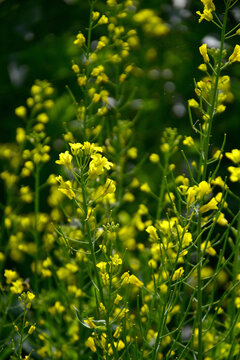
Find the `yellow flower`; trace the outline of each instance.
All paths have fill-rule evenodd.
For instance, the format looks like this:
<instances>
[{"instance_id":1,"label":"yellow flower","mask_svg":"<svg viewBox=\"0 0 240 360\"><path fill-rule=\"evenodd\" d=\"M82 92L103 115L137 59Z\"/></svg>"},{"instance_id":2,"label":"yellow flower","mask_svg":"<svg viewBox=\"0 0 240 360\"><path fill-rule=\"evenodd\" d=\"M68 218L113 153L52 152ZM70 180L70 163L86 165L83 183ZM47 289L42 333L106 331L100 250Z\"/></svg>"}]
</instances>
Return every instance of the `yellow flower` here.
<instances>
[{"instance_id":1,"label":"yellow flower","mask_svg":"<svg viewBox=\"0 0 240 360\"><path fill-rule=\"evenodd\" d=\"M208 71L207 70L207 65L205 64L200 64L198 67L198 69L204 72Z\"/></svg>"},{"instance_id":2,"label":"yellow flower","mask_svg":"<svg viewBox=\"0 0 240 360\"><path fill-rule=\"evenodd\" d=\"M57 189L65 195L71 200L76 197L75 193L73 192L72 187L71 181L67 180L69 181L64 182L64 181L61 176L59 176L55 179L59 182L60 186L60 187Z\"/></svg>"},{"instance_id":3,"label":"yellow flower","mask_svg":"<svg viewBox=\"0 0 240 360\"><path fill-rule=\"evenodd\" d=\"M214 198L212 198L208 203L200 207L200 212L203 213L204 213L211 210L218 210L217 204L218 204L217 200Z\"/></svg>"},{"instance_id":4,"label":"yellow flower","mask_svg":"<svg viewBox=\"0 0 240 360\"><path fill-rule=\"evenodd\" d=\"M27 110L24 106L20 106L15 109L15 114L19 117L21 118L25 118L27 114Z\"/></svg>"},{"instance_id":5,"label":"yellow flower","mask_svg":"<svg viewBox=\"0 0 240 360\"><path fill-rule=\"evenodd\" d=\"M26 133L24 129L22 128L17 128L16 131L16 140L18 144L22 144L25 141L26 137Z\"/></svg>"},{"instance_id":6,"label":"yellow flower","mask_svg":"<svg viewBox=\"0 0 240 360\"><path fill-rule=\"evenodd\" d=\"M108 24L109 20L107 16L103 15L102 15L97 24L99 25Z\"/></svg>"},{"instance_id":7,"label":"yellow flower","mask_svg":"<svg viewBox=\"0 0 240 360\"><path fill-rule=\"evenodd\" d=\"M234 164L236 164L240 163L240 150L237 149L233 149L231 152L227 152L225 153L226 157L230 159Z\"/></svg>"},{"instance_id":8,"label":"yellow flower","mask_svg":"<svg viewBox=\"0 0 240 360\"><path fill-rule=\"evenodd\" d=\"M198 108L199 106L198 102L194 99L189 99L188 102L189 106L194 108Z\"/></svg>"},{"instance_id":9,"label":"yellow flower","mask_svg":"<svg viewBox=\"0 0 240 360\"><path fill-rule=\"evenodd\" d=\"M127 152L128 156L132 159L136 159L138 154L138 149L135 147L130 148Z\"/></svg>"},{"instance_id":10,"label":"yellow flower","mask_svg":"<svg viewBox=\"0 0 240 360\"><path fill-rule=\"evenodd\" d=\"M97 153L98 154L94 154L91 156L92 160L89 165L89 178L92 179L93 179L102 174L103 174L104 170L105 169L109 170L113 165L112 163L107 160L107 158L102 156L101 154Z\"/></svg>"},{"instance_id":11,"label":"yellow flower","mask_svg":"<svg viewBox=\"0 0 240 360\"><path fill-rule=\"evenodd\" d=\"M31 302L34 300L35 296L36 295L31 292L29 291L28 290L27 295L28 301Z\"/></svg>"},{"instance_id":12,"label":"yellow flower","mask_svg":"<svg viewBox=\"0 0 240 360\"><path fill-rule=\"evenodd\" d=\"M194 141L192 137L190 136L186 137L185 138L183 141L183 145L188 146L190 147L194 145Z\"/></svg>"},{"instance_id":13,"label":"yellow flower","mask_svg":"<svg viewBox=\"0 0 240 360\"><path fill-rule=\"evenodd\" d=\"M204 7L208 9L208 10L215 11L215 6L213 2L213 0L201 0L202 4L203 2Z\"/></svg>"},{"instance_id":14,"label":"yellow flower","mask_svg":"<svg viewBox=\"0 0 240 360\"><path fill-rule=\"evenodd\" d=\"M82 154L81 148L82 150L83 146L81 143L69 143L69 145L71 149L72 154L76 156L80 154Z\"/></svg>"},{"instance_id":15,"label":"yellow flower","mask_svg":"<svg viewBox=\"0 0 240 360\"><path fill-rule=\"evenodd\" d=\"M110 257L112 261L113 265L117 266L122 264L122 259L118 256L120 255L116 254L112 257L111 255Z\"/></svg>"},{"instance_id":16,"label":"yellow flower","mask_svg":"<svg viewBox=\"0 0 240 360\"><path fill-rule=\"evenodd\" d=\"M173 281L177 280L183 275L184 271L183 267L181 267L177 269L174 273L172 279Z\"/></svg>"},{"instance_id":17,"label":"yellow flower","mask_svg":"<svg viewBox=\"0 0 240 360\"><path fill-rule=\"evenodd\" d=\"M138 279L135 275L130 275L129 279L128 280L129 283L137 286L138 287L142 288L144 284L143 283L143 282Z\"/></svg>"},{"instance_id":18,"label":"yellow flower","mask_svg":"<svg viewBox=\"0 0 240 360\"><path fill-rule=\"evenodd\" d=\"M85 345L90 348L92 352L96 352L97 351L94 341L95 340L91 337L87 337L89 338L85 341Z\"/></svg>"},{"instance_id":19,"label":"yellow flower","mask_svg":"<svg viewBox=\"0 0 240 360\"><path fill-rule=\"evenodd\" d=\"M106 182L103 188L103 191L102 196L106 196L106 195L114 193L116 190L116 186L114 181L108 178L107 178Z\"/></svg>"},{"instance_id":20,"label":"yellow flower","mask_svg":"<svg viewBox=\"0 0 240 360\"><path fill-rule=\"evenodd\" d=\"M93 11L92 14L92 20L95 21L99 18L100 14L99 12L95 11Z\"/></svg>"},{"instance_id":21,"label":"yellow flower","mask_svg":"<svg viewBox=\"0 0 240 360\"><path fill-rule=\"evenodd\" d=\"M65 153L60 153L59 156L59 160L55 161L57 164L67 166L65 167L69 170L72 170L72 155L69 154L69 151L65 151Z\"/></svg>"},{"instance_id":22,"label":"yellow flower","mask_svg":"<svg viewBox=\"0 0 240 360\"><path fill-rule=\"evenodd\" d=\"M196 12L196 14L200 16L199 21L200 24L204 19L208 21L212 21L213 19L212 11L207 9L204 9L203 13L202 13L199 11Z\"/></svg>"},{"instance_id":23,"label":"yellow flower","mask_svg":"<svg viewBox=\"0 0 240 360\"><path fill-rule=\"evenodd\" d=\"M80 32L77 36L75 41L74 42L75 45L79 45L80 47L84 45L86 41L86 40L83 34L81 33Z\"/></svg>"},{"instance_id":24,"label":"yellow flower","mask_svg":"<svg viewBox=\"0 0 240 360\"><path fill-rule=\"evenodd\" d=\"M202 44L199 48L200 54L203 56L204 62L208 62L210 61L209 57L207 53L207 44Z\"/></svg>"},{"instance_id":25,"label":"yellow flower","mask_svg":"<svg viewBox=\"0 0 240 360\"><path fill-rule=\"evenodd\" d=\"M28 335L29 333L30 335L35 331L36 327L35 325L31 325L31 326L28 331Z\"/></svg>"},{"instance_id":26,"label":"yellow flower","mask_svg":"<svg viewBox=\"0 0 240 360\"><path fill-rule=\"evenodd\" d=\"M205 196L210 194L212 190L211 191L211 187L210 184L205 181L201 181L203 182L200 182L197 188L198 194L197 192L197 197L198 199L202 199Z\"/></svg>"},{"instance_id":27,"label":"yellow flower","mask_svg":"<svg viewBox=\"0 0 240 360\"><path fill-rule=\"evenodd\" d=\"M231 63L234 62L240 62L240 45L236 45L232 54L229 58L229 60Z\"/></svg>"},{"instance_id":28,"label":"yellow flower","mask_svg":"<svg viewBox=\"0 0 240 360\"><path fill-rule=\"evenodd\" d=\"M11 293L16 294L20 294L22 293L24 289L22 284L22 280L20 279L19 279L14 282L12 282L12 286L10 288Z\"/></svg>"},{"instance_id":29,"label":"yellow flower","mask_svg":"<svg viewBox=\"0 0 240 360\"><path fill-rule=\"evenodd\" d=\"M231 181L234 182L240 181L240 167L234 167L230 166L229 168L228 166L228 171L231 173L230 178Z\"/></svg>"},{"instance_id":30,"label":"yellow flower","mask_svg":"<svg viewBox=\"0 0 240 360\"><path fill-rule=\"evenodd\" d=\"M143 183L145 184L141 185L140 190L144 192L148 192L147 193L151 192L151 190L148 184L149 183Z\"/></svg>"},{"instance_id":31,"label":"yellow flower","mask_svg":"<svg viewBox=\"0 0 240 360\"><path fill-rule=\"evenodd\" d=\"M217 185L221 187L222 188L228 188L228 186L224 183L223 179L219 176L217 178L212 180L211 183L212 184L216 186Z\"/></svg>"},{"instance_id":32,"label":"yellow flower","mask_svg":"<svg viewBox=\"0 0 240 360\"><path fill-rule=\"evenodd\" d=\"M216 253L215 249L211 247L211 244L209 240L206 245L206 242L203 242L201 245L201 250L205 250L206 252L207 253L212 256L215 256L216 254Z\"/></svg>"},{"instance_id":33,"label":"yellow flower","mask_svg":"<svg viewBox=\"0 0 240 360\"><path fill-rule=\"evenodd\" d=\"M80 71L80 69L78 65L77 64L74 64L72 65L72 69L75 73L79 73Z\"/></svg>"},{"instance_id":34,"label":"yellow flower","mask_svg":"<svg viewBox=\"0 0 240 360\"><path fill-rule=\"evenodd\" d=\"M49 118L47 114L45 113L40 113L37 117L37 121L39 121L41 123L46 124L49 120Z\"/></svg>"},{"instance_id":35,"label":"yellow flower","mask_svg":"<svg viewBox=\"0 0 240 360\"><path fill-rule=\"evenodd\" d=\"M87 82L87 78L86 75L81 75L83 76L79 76L77 79L78 84L81 86L85 86Z\"/></svg>"},{"instance_id":36,"label":"yellow flower","mask_svg":"<svg viewBox=\"0 0 240 360\"><path fill-rule=\"evenodd\" d=\"M197 192L196 187L189 187L187 193L187 202L188 204L192 204L196 199L196 196Z\"/></svg>"},{"instance_id":37,"label":"yellow flower","mask_svg":"<svg viewBox=\"0 0 240 360\"><path fill-rule=\"evenodd\" d=\"M240 297L236 297L235 302L236 309L237 307L239 310L240 306Z\"/></svg>"},{"instance_id":38,"label":"yellow flower","mask_svg":"<svg viewBox=\"0 0 240 360\"><path fill-rule=\"evenodd\" d=\"M7 284L11 284L18 276L16 271L5 269L4 273L5 279L6 277L6 282Z\"/></svg>"},{"instance_id":39,"label":"yellow flower","mask_svg":"<svg viewBox=\"0 0 240 360\"><path fill-rule=\"evenodd\" d=\"M152 163L158 163L160 160L160 158L158 154L154 153L153 153L151 154L150 154L149 158Z\"/></svg>"},{"instance_id":40,"label":"yellow flower","mask_svg":"<svg viewBox=\"0 0 240 360\"><path fill-rule=\"evenodd\" d=\"M118 294L117 293L116 299L115 297L114 304L118 305L117 304L124 298Z\"/></svg>"}]
</instances>

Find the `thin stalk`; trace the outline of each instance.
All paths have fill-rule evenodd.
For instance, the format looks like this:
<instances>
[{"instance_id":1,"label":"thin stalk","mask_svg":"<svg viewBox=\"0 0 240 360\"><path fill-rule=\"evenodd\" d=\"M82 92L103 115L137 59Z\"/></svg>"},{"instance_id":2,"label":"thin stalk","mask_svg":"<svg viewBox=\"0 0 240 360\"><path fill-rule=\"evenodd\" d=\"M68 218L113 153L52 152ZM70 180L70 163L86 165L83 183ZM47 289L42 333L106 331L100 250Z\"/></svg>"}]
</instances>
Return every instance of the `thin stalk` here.
<instances>
[{"instance_id":1,"label":"thin stalk","mask_svg":"<svg viewBox=\"0 0 240 360\"><path fill-rule=\"evenodd\" d=\"M167 174L169 162L169 157L166 153L165 158L165 163L164 165L162 177L160 185L159 197L158 201L157 212L156 219L159 220L161 215L162 206L163 198L165 190L165 177Z\"/></svg>"},{"instance_id":2,"label":"thin stalk","mask_svg":"<svg viewBox=\"0 0 240 360\"><path fill-rule=\"evenodd\" d=\"M85 220L87 233L87 236L92 258L94 272L97 280L98 290L99 290L101 302L104 304L104 300L103 291L99 275L99 272L98 272L96 259L94 247L92 239L91 232L88 220ZM85 217L85 219L87 218L88 210L86 193L85 184L83 179L81 179L81 183L83 200L83 206Z\"/></svg>"},{"instance_id":3,"label":"thin stalk","mask_svg":"<svg viewBox=\"0 0 240 360\"><path fill-rule=\"evenodd\" d=\"M227 3L224 15L224 19L221 34L221 41L219 55L216 71L216 76L213 90L211 106L209 110L209 116L210 116L208 124L207 135L205 139L204 140L204 148L203 153L204 157L203 162L203 170L202 179L205 180L207 175L207 166L209 147L209 143L211 134L213 118L214 117L215 103L217 98L218 84L221 70L221 66L223 55L223 51L225 35L226 29L227 19L229 7L229 3Z\"/></svg>"},{"instance_id":4,"label":"thin stalk","mask_svg":"<svg viewBox=\"0 0 240 360\"><path fill-rule=\"evenodd\" d=\"M201 240L201 236L198 237L197 248L197 260L198 264L197 269L197 302L198 300L197 307L197 318L198 338L198 360L202 360L203 349L202 336L202 302L203 304L202 297L202 282L201 275L202 261ZM199 216L198 221L198 233L200 233L201 225L201 216Z\"/></svg>"},{"instance_id":5,"label":"thin stalk","mask_svg":"<svg viewBox=\"0 0 240 360\"><path fill-rule=\"evenodd\" d=\"M39 208L39 188L40 172L40 168L38 163L36 163L35 179L35 183L34 202L34 238L36 246L35 261L35 270L34 283L35 293L38 294L38 283L39 279L38 276L37 269L39 254L39 237L38 228Z\"/></svg>"},{"instance_id":6,"label":"thin stalk","mask_svg":"<svg viewBox=\"0 0 240 360\"><path fill-rule=\"evenodd\" d=\"M27 312L27 307L25 304L24 311L22 326L20 336L20 340L18 354L19 360L23 359L22 358L21 356L23 343L23 337L25 324Z\"/></svg>"}]
</instances>

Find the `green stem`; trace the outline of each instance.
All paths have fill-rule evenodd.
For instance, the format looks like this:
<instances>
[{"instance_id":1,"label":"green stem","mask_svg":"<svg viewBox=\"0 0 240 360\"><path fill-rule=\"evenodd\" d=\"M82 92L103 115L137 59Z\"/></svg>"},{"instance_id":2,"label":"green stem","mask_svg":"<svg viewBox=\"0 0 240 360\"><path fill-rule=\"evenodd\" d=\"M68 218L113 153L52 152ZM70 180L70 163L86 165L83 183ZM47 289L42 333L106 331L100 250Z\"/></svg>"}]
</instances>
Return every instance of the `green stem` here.
<instances>
[{"instance_id":1,"label":"green stem","mask_svg":"<svg viewBox=\"0 0 240 360\"><path fill-rule=\"evenodd\" d=\"M216 71L216 75L215 80L212 96L212 100L211 105L209 109L209 115L210 117L208 122L207 123L208 127L207 131L207 135L205 139L204 138L203 163L203 170L202 179L205 180L207 176L207 165L209 149L209 145L212 127L212 124L214 115L216 99L217 99L218 85L221 69L222 60L223 56L223 51L225 35L226 29L227 19L229 7L229 3L227 3L224 15L224 19L221 34L221 41L219 55Z\"/></svg>"},{"instance_id":2,"label":"green stem","mask_svg":"<svg viewBox=\"0 0 240 360\"><path fill-rule=\"evenodd\" d=\"M158 202L157 211L156 219L159 220L161 215L163 199L164 194L165 190L165 177L167 174L169 162L169 157L166 153L165 158L165 163L164 165L162 177L160 185L160 189Z\"/></svg>"},{"instance_id":3,"label":"green stem","mask_svg":"<svg viewBox=\"0 0 240 360\"><path fill-rule=\"evenodd\" d=\"M39 254L39 238L38 229L37 224L38 226L39 210L39 182L40 170L38 162L36 165L35 178L35 183L34 202L34 238L36 246L35 261L35 270L34 283L35 293L38 294L38 280L39 282L38 276L37 269Z\"/></svg>"},{"instance_id":4,"label":"green stem","mask_svg":"<svg viewBox=\"0 0 240 360\"><path fill-rule=\"evenodd\" d=\"M202 282L201 275L202 261L201 240L201 236L198 236L197 249L197 260L198 264L197 269L197 284L198 282L197 289L197 319L198 339L198 360L202 360L203 353L202 332L202 302L203 304L202 297ZM201 216L199 216L198 221L198 234L200 234L201 228Z\"/></svg>"},{"instance_id":5,"label":"green stem","mask_svg":"<svg viewBox=\"0 0 240 360\"><path fill-rule=\"evenodd\" d=\"M91 253L92 260L94 272L96 277L97 281L98 290L100 294L100 299L103 304L104 304L104 299L102 286L99 274L97 267L94 245L92 239L91 232L88 220L87 221L88 210L87 199L85 186L84 179L81 178L81 182L83 201L83 207L85 216L85 220L88 240L89 245Z\"/></svg>"},{"instance_id":6,"label":"green stem","mask_svg":"<svg viewBox=\"0 0 240 360\"><path fill-rule=\"evenodd\" d=\"M23 359L22 358L21 356L23 343L23 337L25 324L27 312L27 308L25 304L24 311L22 326L20 336L19 350L18 353L19 360Z\"/></svg>"}]
</instances>

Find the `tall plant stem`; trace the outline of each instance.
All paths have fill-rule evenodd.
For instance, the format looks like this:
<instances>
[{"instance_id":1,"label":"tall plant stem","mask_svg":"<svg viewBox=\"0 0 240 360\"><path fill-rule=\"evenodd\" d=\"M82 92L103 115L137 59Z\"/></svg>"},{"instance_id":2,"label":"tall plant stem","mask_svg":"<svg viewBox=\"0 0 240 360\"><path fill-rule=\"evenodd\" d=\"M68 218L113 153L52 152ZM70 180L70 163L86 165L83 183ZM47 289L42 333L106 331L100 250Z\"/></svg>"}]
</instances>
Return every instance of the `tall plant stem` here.
<instances>
[{"instance_id":1,"label":"tall plant stem","mask_svg":"<svg viewBox=\"0 0 240 360\"><path fill-rule=\"evenodd\" d=\"M219 56L216 69L216 75L214 75L215 79L214 86L212 94L212 98L211 105L209 108L209 117L207 133L205 139L204 143L203 156L203 170L202 179L205 180L207 176L207 166L209 149L210 143L210 139L214 114L215 108L215 104L217 97L218 90L218 86L221 69L223 54L224 42L226 30L227 19L229 7L229 3L227 3L224 15L224 19L221 34L221 41L220 45Z\"/></svg>"},{"instance_id":2,"label":"tall plant stem","mask_svg":"<svg viewBox=\"0 0 240 360\"><path fill-rule=\"evenodd\" d=\"M104 299L102 287L100 278L99 273L97 268L97 264L96 259L94 246L90 228L89 223L87 219L88 213L88 209L86 191L85 186L84 179L81 179L81 183L83 200L83 208L85 216L85 221L87 233L87 236L90 249L93 266L95 276L97 280L97 284L101 302L104 304Z\"/></svg>"},{"instance_id":3,"label":"tall plant stem","mask_svg":"<svg viewBox=\"0 0 240 360\"><path fill-rule=\"evenodd\" d=\"M36 163L35 178L35 183L34 202L34 238L36 247L35 260L35 276L34 281L35 293L38 294L39 287L38 280L38 275L37 270L39 254L39 237L38 228L39 208L39 184L40 170L39 165L40 164Z\"/></svg>"},{"instance_id":4,"label":"tall plant stem","mask_svg":"<svg viewBox=\"0 0 240 360\"><path fill-rule=\"evenodd\" d=\"M202 296L202 282L201 275L202 261L201 240L201 236L198 236L197 249L197 260L198 264L197 271L197 319L198 339L198 360L202 360L203 356L203 352L202 333L202 305L203 301ZM199 216L198 223L198 235L201 231L201 216Z\"/></svg>"}]
</instances>

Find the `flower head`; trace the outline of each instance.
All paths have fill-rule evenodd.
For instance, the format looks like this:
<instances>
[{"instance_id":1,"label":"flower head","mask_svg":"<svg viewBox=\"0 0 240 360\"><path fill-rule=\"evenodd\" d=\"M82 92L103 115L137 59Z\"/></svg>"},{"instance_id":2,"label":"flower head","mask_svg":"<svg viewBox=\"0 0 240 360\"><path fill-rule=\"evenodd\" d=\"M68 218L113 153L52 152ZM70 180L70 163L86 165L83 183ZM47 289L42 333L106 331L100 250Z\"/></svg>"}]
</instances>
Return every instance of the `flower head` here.
<instances>
[{"instance_id":1,"label":"flower head","mask_svg":"<svg viewBox=\"0 0 240 360\"><path fill-rule=\"evenodd\" d=\"M210 61L209 57L207 53L207 44L202 44L199 48L200 54L203 56L204 62L208 62Z\"/></svg>"},{"instance_id":2,"label":"flower head","mask_svg":"<svg viewBox=\"0 0 240 360\"><path fill-rule=\"evenodd\" d=\"M66 166L67 169L72 170L72 156L73 155L69 154L69 151L65 151L65 153L60 153L59 156L59 160L56 161L57 164Z\"/></svg>"}]
</instances>

